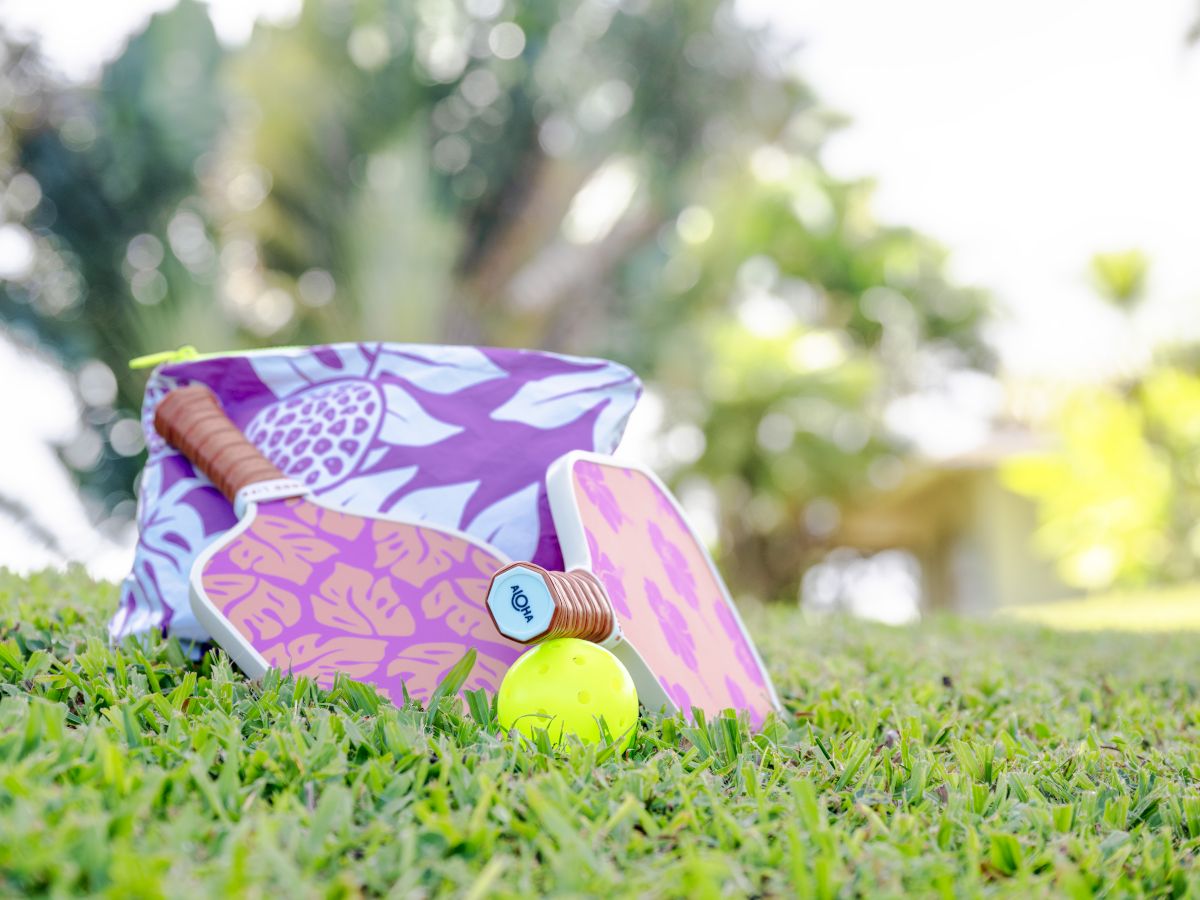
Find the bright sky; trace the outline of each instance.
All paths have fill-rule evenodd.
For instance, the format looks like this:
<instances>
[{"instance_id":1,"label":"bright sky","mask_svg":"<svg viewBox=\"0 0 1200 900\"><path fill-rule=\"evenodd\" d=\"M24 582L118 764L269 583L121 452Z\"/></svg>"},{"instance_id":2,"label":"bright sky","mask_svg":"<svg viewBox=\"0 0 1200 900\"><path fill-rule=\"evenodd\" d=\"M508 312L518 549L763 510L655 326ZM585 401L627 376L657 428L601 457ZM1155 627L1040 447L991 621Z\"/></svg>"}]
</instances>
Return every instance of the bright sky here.
<instances>
[{"instance_id":1,"label":"bright sky","mask_svg":"<svg viewBox=\"0 0 1200 900\"><path fill-rule=\"evenodd\" d=\"M1150 341L1183 332L1200 338L1200 259L1195 199L1200 196L1200 47L1187 47L1184 36L1200 13L1194 0L1016 0L985 4L946 0L842 0L821 3L742 0L743 14L805 42L799 61L801 70L828 104L849 113L855 123L829 146L825 159L836 174L878 178L878 211L884 219L915 225L952 249L953 272L994 292L1012 316L997 335L1007 368L1015 374L1094 376L1137 361ZM1139 247L1152 257L1148 303L1135 328L1094 302L1085 278L1086 263L1094 252Z\"/></svg>"},{"instance_id":2,"label":"bright sky","mask_svg":"<svg viewBox=\"0 0 1200 900\"><path fill-rule=\"evenodd\" d=\"M43 50L65 74L78 78L86 78L94 74L106 60L118 54L130 35L142 27L152 13L173 7L177 0L120 0L116 2L94 2L90 0L0 0L0 13L6 26L19 33L36 35L40 39ZM257 17L277 20L293 15L299 7L299 0L209 0L210 15L219 36L228 43L240 43L248 38Z\"/></svg>"},{"instance_id":3,"label":"bright sky","mask_svg":"<svg viewBox=\"0 0 1200 900\"><path fill-rule=\"evenodd\" d=\"M827 0L738 0L742 16L804 43L798 65L826 103L848 114L855 123L827 147L826 162L838 175L876 177L880 218L915 225L949 246L955 275L993 290L1006 314L995 335L1010 374L1090 377L1138 363L1152 342L1166 335L1200 336L1200 274L1196 202L1200 195L1200 48L1185 47L1184 37L1198 11L1193 0L1011 0L1002 4L963 3L959 0ZM111 4L85 0L0 0L0 15L8 27L38 34L48 55L66 72L83 78L94 72L148 16L173 0L127 0ZM1096 302L1086 286L1085 267L1093 252L1137 246L1152 256L1150 300L1133 326ZM245 39L257 13L280 19L294 13L296 0L211 0L219 33L230 42ZM0 565L34 559L17 537L0 531ZM69 485L63 472L59 484L47 473L47 490L62 497L62 520L76 524L79 511L61 492ZM114 576L126 565L106 550L101 571ZM8 383L17 362L0 352L0 383ZM12 488L2 471L22 471L22 465L0 466L0 491ZM8 391L0 404L6 419L17 398ZM47 396L60 390L50 379Z\"/></svg>"}]
</instances>

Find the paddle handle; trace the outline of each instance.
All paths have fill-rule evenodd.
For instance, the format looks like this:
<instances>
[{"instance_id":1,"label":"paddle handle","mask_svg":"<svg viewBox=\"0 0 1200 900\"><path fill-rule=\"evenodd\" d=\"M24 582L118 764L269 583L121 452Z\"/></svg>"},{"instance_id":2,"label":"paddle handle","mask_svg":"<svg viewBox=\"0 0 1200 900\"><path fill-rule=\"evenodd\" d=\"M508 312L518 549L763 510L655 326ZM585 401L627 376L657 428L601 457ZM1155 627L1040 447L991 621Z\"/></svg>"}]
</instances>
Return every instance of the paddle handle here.
<instances>
[{"instance_id":1,"label":"paddle handle","mask_svg":"<svg viewBox=\"0 0 1200 900\"><path fill-rule=\"evenodd\" d=\"M529 562L517 562L502 568L493 576L487 600L488 609L499 631L511 639L527 644L550 639L572 637L609 645L620 637L620 629L612 603L602 584L591 572L580 569L564 572L553 572Z\"/></svg>"},{"instance_id":2,"label":"paddle handle","mask_svg":"<svg viewBox=\"0 0 1200 900\"><path fill-rule=\"evenodd\" d=\"M158 405L155 415L155 428L164 439L187 457L232 503L240 490L250 485L284 478L284 474L255 447L225 413L213 392L204 385L194 384L172 390Z\"/></svg>"}]
</instances>

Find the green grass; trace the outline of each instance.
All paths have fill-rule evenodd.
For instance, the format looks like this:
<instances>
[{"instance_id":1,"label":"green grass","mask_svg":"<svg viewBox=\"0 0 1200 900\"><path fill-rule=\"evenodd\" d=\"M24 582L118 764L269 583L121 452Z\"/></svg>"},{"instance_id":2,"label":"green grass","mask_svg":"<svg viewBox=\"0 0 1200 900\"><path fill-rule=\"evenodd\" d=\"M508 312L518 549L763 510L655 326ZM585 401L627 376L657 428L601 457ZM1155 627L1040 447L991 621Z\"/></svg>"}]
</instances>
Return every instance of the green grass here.
<instances>
[{"instance_id":1,"label":"green grass","mask_svg":"<svg viewBox=\"0 0 1200 900\"><path fill-rule=\"evenodd\" d=\"M1115 630L1138 632L1157 632L1200 631L1200 583L1191 583L1168 588L1118 591L1058 602L1016 607L1004 611L1004 616L1061 630L1076 631Z\"/></svg>"},{"instance_id":2,"label":"green grass","mask_svg":"<svg viewBox=\"0 0 1200 900\"><path fill-rule=\"evenodd\" d=\"M112 896L532 896L545 893L656 896L1088 896L1181 896L1200 889L1196 857L1200 842L1200 701L1194 637L1105 634L1069 637L1019 624L971 624L949 620L902 630L835 620L814 623L784 609L754 623L788 711L758 736L724 718L695 729L676 719L646 718L627 758L594 747L551 752L517 744L448 703L426 710L392 708L352 681L324 693L305 680L246 681L221 658L193 665L167 641L111 650L101 629L113 592L76 575L0 576L0 894L107 893Z\"/></svg>"}]
</instances>

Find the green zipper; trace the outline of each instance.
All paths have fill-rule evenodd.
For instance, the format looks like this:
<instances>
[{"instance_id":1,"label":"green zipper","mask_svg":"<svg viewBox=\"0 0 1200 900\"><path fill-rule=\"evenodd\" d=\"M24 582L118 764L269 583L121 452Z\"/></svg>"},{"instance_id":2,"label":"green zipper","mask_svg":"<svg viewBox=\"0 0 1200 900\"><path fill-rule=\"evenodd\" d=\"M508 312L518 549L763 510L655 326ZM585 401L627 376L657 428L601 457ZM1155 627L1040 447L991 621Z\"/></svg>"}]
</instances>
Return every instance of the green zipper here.
<instances>
[{"instance_id":1,"label":"green zipper","mask_svg":"<svg viewBox=\"0 0 1200 900\"><path fill-rule=\"evenodd\" d=\"M175 350L158 352L131 359L128 364L129 368L135 370L154 368L160 365L223 357L250 356L284 351L305 349L297 346L270 347L248 350L201 353L192 345L183 345Z\"/></svg>"},{"instance_id":2,"label":"green zipper","mask_svg":"<svg viewBox=\"0 0 1200 900\"><path fill-rule=\"evenodd\" d=\"M151 368L163 364L195 360L201 356L193 345L183 345L175 350L159 352L141 356L131 359L128 364L130 369L137 370Z\"/></svg>"}]
</instances>

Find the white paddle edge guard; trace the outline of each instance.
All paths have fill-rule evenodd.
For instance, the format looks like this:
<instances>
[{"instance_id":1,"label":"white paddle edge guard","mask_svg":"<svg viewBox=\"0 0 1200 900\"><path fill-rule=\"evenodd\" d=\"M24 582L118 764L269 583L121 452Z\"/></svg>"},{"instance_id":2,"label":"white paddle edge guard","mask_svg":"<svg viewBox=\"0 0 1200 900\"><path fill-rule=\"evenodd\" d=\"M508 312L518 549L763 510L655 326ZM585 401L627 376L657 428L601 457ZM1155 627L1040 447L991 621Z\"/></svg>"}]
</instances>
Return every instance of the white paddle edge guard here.
<instances>
[{"instance_id":1,"label":"white paddle edge guard","mask_svg":"<svg viewBox=\"0 0 1200 900\"><path fill-rule=\"evenodd\" d=\"M292 479L283 478L259 482L244 487L235 495L233 506L235 514L239 520L245 515L247 503L301 496L309 493L308 489L299 482Z\"/></svg>"},{"instance_id":2,"label":"white paddle edge guard","mask_svg":"<svg viewBox=\"0 0 1200 900\"><path fill-rule=\"evenodd\" d=\"M770 676L720 573L705 546L689 523L687 515L673 494L653 471L643 465L617 460L610 456L593 452L576 450L568 452L554 461L547 471L547 490L551 513L564 559L564 569L582 568L592 572L592 561L574 490L573 470L577 462L588 461L614 468L625 469L646 475L670 502L699 546L705 550L704 557L763 676L769 700L778 712L783 708ZM690 716L690 710L683 710L668 696L652 670L625 636L609 649L626 665L634 679L641 702L649 709L665 708ZM618 620L617 630L620 637L620 624Z\"/></svg>"},{"instance_id":3,"label":"white paddle edge guard","mask_svg":"<svg viewBox=\"0 0 1200 900\"><path fill-rule=\"evenodd\" d=\"M273 667L218 609L203 589L203 570L214 555L244 532L254 520L257 510L257 500L247 500L236 524L217 538L196 557L189 574L189 601L193 614L209 636L209 640L227 654L245 675L253 679L260 679ZM485 541L457 529L411 518L378 514L365 515L348 508L334 507L315 498L302 486L298 493L287 493L271 499L282 499L293 496L301 496L315 505L336 512L358 516L369 521L383 521L429 529L470 543L493 556L499 563L498 569L513 561L503 552Z\"/></svg>"},{"instance_id":4,"label":"white paddle edge guard","mask_svg":"<svg viewBox=\"0 0 1200 900\"><path fill-rule=\"evenodd\" d=\"M613 627L608 637L598 642L599 645L615 653L618 647L622 646L626 643L623 634L619 620L619 616L614 609L613 618Z\"/></svg>"}]
</instances>

